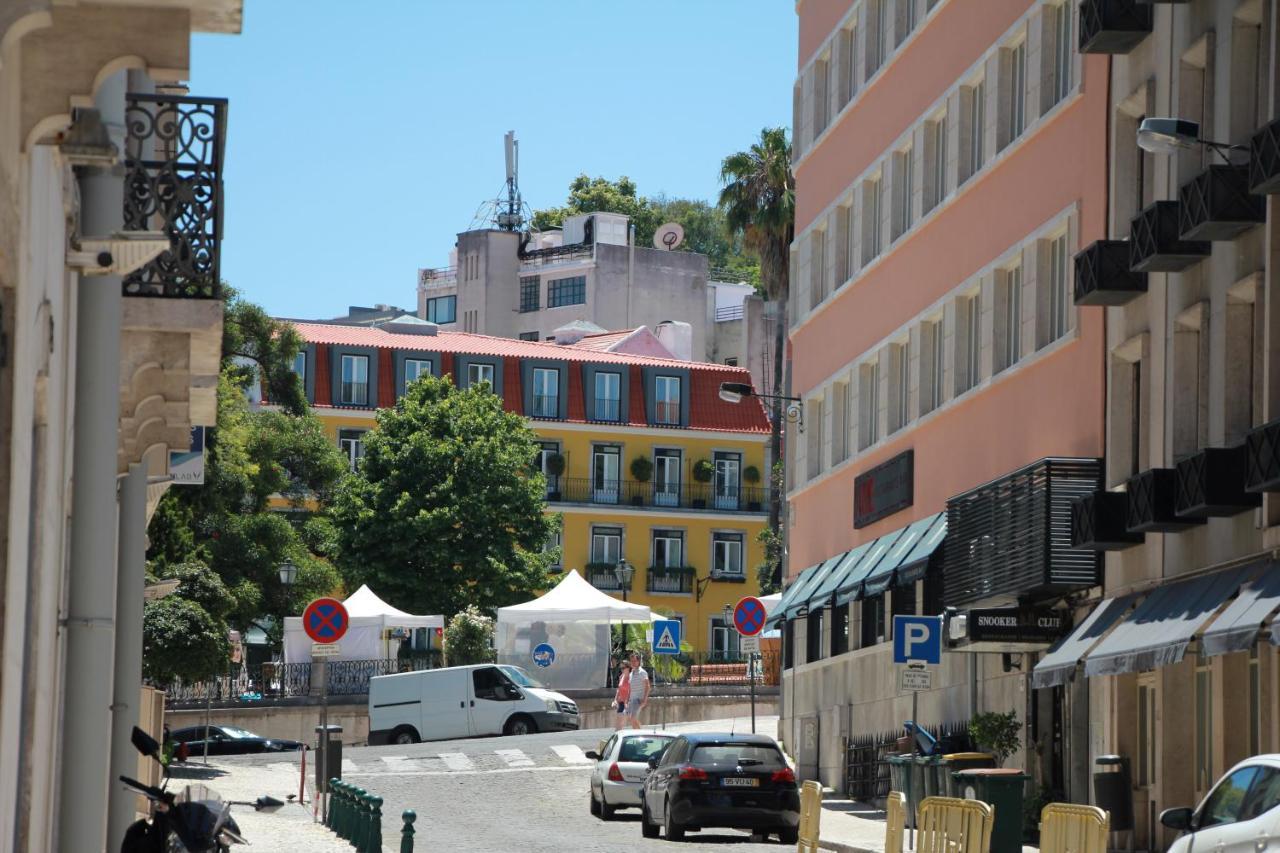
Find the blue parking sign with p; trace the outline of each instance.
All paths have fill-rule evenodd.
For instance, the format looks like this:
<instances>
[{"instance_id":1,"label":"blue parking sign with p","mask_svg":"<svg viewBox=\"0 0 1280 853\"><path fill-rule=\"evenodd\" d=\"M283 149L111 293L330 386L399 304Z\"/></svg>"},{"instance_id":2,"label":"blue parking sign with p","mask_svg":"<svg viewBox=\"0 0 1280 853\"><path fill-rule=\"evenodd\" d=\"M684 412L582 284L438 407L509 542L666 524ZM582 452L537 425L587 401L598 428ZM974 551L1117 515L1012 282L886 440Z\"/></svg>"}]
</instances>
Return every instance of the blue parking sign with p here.
<instances>
[{"instance_id":1,"label":"blue parking sign with p","mask_svg":"<svg viewBox=\"0 0 1280 853\"><path fill-rule=\"evenodd\" d=\"M910 661L918 661L935 665L940 663L942 643L942 630L943 622L941 616L928 616L894 615L893 638L894 663L906 663Z\"/></svg>"}]
</instances>

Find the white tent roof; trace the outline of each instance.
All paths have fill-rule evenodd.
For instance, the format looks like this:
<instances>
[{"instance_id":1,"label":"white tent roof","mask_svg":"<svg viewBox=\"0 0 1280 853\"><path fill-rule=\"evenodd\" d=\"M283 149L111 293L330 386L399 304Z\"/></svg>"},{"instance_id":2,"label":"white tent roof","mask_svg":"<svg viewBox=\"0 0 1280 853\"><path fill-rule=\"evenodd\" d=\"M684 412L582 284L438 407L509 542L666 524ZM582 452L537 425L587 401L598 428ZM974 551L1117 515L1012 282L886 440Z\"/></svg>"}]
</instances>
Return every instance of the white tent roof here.
<instances>
[{"instance_id":1,"label":"white tent roof","mask_svg":"<svg viewBox=\"0 0 1280 853\"><path fill-rule=\"evenodd\" d=\"M438 615L428 616L416 616L397 609L382 600L367 585L363 585L343 602L352 620L368 617L379 617L395 621L394 627L443 627L443 617Z\"/></svg>"},{"instance_id":2,"label":"white tent roof","mask_svg":"<svg viewBox=\"0 0 1280 853\"><path fill-rule=\"evenodd\" d=\"M380 659L392 656L388 639L384 635L385 630L391 628L443 628L444 622L442 615L419 616L406 613L384 602L367 585L363 585L343 602L347 609L349 618L348 630L340 642L341 649L340 660ZM286 662L310 661L311 640L305 634L301 617L286 617L284 621L284 653Z\"/></svg>"},{"instance_id":3,"label":"white tent roof","mask_svg":"<svg viewBox=\"0 0 1280 853\"><path fill-rule=\"evenodd\" d=\"M771 613L777 606L780 602L783 593L779 592L769 595L760 597L760 600L764 607L767 614Z\"/></svg>"},{"instance_id":4,"label":"white tent roof","mask_svg":"<svg viewBox=\"0 0 1280 853\"><path fill-rule=\"evenodd\" d=\"M570 570L557 586L535 600L498 609L498 623L518 625L539 622L649 622L651 617L650 608L645 605L620 601L609 596L592 586L575 570Z\"/></svg>"}]
</instances>

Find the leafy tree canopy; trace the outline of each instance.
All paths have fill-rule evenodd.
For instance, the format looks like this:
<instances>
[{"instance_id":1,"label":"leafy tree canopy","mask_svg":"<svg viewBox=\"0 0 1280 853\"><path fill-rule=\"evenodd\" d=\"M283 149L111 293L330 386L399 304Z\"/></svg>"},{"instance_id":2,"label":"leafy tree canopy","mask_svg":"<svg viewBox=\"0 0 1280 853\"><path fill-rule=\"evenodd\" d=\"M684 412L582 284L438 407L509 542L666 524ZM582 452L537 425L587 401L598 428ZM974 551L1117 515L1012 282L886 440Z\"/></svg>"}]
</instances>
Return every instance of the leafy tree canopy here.
<instances>
[{"instance_id":1,"label":"leafy tree canopy","mask_svg":"<svg viewBox=\"0 0 1280 853\"><path fill-rule=\"evenodd\" d=\"M538 448L534 434L522 417L504 411L500 398L485 389L457 390L449 380L426 377L412 383L394 407L377 412L377 429L368 433L358 474L345 480L335 499L333 512L342 570L350 588L366 582L398 607L413 612L455 614L470 604L487 610L516 602L547 586L550 556L541 552L555 522L544 514L545 480L531 465Z\"/></svg>"},{"instance_id":2,"label":"leafy tree canopy","mask_svg":"<svg viewBox=\"0 0 1280 853\"><path fill-rule=\"evenodd\" d=\"M143 673L152 683L169 684L176 678L189 683L198 681L226 672L230 651L226 623L212 616L197 602L178 595L147 602L144 608L144 644Z\"/></svg>"},{"instance_id":3,"label":"leafy tree canopy","mask_svg":"<svg viewBox=\"0 0 1280 853\"><path fill-rule=\"evenodd\" d=\"M491 662L493 658L492 644L494 632L494 620L483 614L475 605L470 605L450 619L444 633L444 649L447 666L459 666Z\"/></svg>"},{"instance_id":4,"label":"leafy tree canopy","mask_svg":"<svg viewBox=\"0 0 1280 853\"><path fill-rule=\"evenodd\" d=\"M267 398L282 407L286 413L297 415L308 410L302 381L292 369L295 357L303 345L301 337L292 325L275 320L259 306L241 298L237 291L223 283L224 311L222 353L225 371L231 371L240 387L247 387L256 377L254 372L260 373Z\"/></svg>"}]
</instances>

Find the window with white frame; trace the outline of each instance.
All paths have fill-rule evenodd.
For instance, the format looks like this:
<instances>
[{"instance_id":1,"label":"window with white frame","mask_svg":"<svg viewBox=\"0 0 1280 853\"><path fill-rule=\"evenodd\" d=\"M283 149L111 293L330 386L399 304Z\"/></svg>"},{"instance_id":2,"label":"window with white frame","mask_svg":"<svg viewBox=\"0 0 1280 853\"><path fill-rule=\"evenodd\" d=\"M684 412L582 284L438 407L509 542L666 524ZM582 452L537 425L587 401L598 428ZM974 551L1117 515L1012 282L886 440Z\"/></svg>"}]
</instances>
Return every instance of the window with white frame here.
<instances>
[{"instance_id":1,"label":"window with white frame","mask_svg":"<svg viewBox=\"0 0 1280 853\"><path fill-rule=\"evenodd\" d=\"M727 532L715 532L713 535L712 574L719 576L742 576L744 572L743 558L744 538L743 533Z\"/></svg>"},{"instance_id":2,"label":"window with white frame","mask_svg":"<svg viewBox=\"0 0 1280 853\"><path fill-rule=\"evenodd\" d=\"M305 384L306 376L307 354L304 350L298 352L295 356L292 367L293 372L298 376L301 381Z\"/></svg>"},{"instance_id":3,"label":"window with white frame","mask_svg":"<svg viewBox=\"0 0 1280 853\"><path fill-rule=\"evenodd\" d=\"M652 533L652 565L657 568L682 568L684 564L684 531L654 529Z\"/></svg>"},{"instance_id":4,"label":"window with white frame","mask_svg":"<svg viewBox=\"0 0 1280 853\"><path fill-rule=\"evenodd\" d=\"M1049 286L1048 290L1049 332L1049 342L1055 341L1064 336L1070 329L1070 317L1073 301L1069 281L1070 260L1067 247L1067 235L1063 234L1049 241Z\"/></svg>"},{"instance_id":5,"label":"window with white frame","mask_svg":"<svg viewBox=\"0 0 1280 853\"><path fill-rule=\"evenodd\" d=\"M550 568L559 570L562 566L563 552L562 546L563 542L563 537L562 520L555 522L551 534L544 543L543 549L543 553L551 555L551 561Z\"/></svg>"},{"instance_id":6,"label":"window with white frame","mask_svg":"<svg viewBox=\"0 0 1280 853\"><path fill-rule=\"evenodd\" d=\"M957 371L957 394L962 393L977 385L980 379L981 325L981 309L980 292L975 292L958 300L957 316L959 329L957 340L958 355L957 362L961 369Z\"/></svg>"},{"instance_id":7,"label":"window with white frame","mask_svg":"<svg viewBox=\"0 0 1280 853\"><path fill-rule=\"evenodd\" d=\"M616 372L597 371L595 375L594 402L594 420L612 422L619 421L621 417L620 400L620 382L621 374Z\"/></svg>"},{"instance_id":8,"label":"window with white frame","mask_svg":"<svg viewBox=\"0 0 1280 853\"><path fill-rule=\"evenodd\" d=\"M939 318L922 324L922 343L924 350L922 363L921 400L920 408L922 414L932 411L942 405L944 398L945 349L943 320Z\"/></svg>"},{"instance_id":9,"label":"window with white frame","mask_svg":"<svg viewBox=\"0 0 1280 853\"><path fill-rule=\"evenodd\" d=\"M895 240L911 228L913 221L914 176L913 159L913 148L909 146L894 155L894 224L893 239Z\"/></svg>"},{"instance_id":10,"label":"window with white frame","mask_svg":"<svg viewBox=\"0 0 1280 853\"><path fill-rule=\"evenodd\" d=\"M1006 131L1005 145L1021 135L1026 125L1026 91L1027 87L1026 68L1027 57L1026 42L1024 39L1008 51L1008 93L1009 102L1008 125Z\"/></svg>"},{"instance_id":11,"label":"window with white frame","mask_svg":"<svg viewBox=\"0 0 1280 853\"><path fill-rule=\"evenodd\" d=\"M895 6L897 17L897 23L895 35L895 45L900 46L916 27L917 19L917 0L896 0Z\"/></svg>"},{"instance_id":12,"label":"window with white frame","mask_svg":"<svg viewBox=\"0 0 1280 853\"><path fill-rule=\"evenodd\" d=\"M826 56L815 61L812 71L814 116L813 123L813 135L815 139L826 129L828 122L828 102L829 60Z\"/></svg>"},{"instance_id":13,"label":"window with white frame","mask_svg":"<svg viewBox=\"0 0 1280 853\"><path fill-rule=\"evenodd\" d=\"M968 103L964 132L967 143L968 153L964 178L967 179L980 171L984 163L986 94L984 81L980 80L961 91Z\"/></svg>"},{"instance_id":14,"label":"window with white frame","mask_svg":"<svg viewBox=\"0 0 1280 853\"><path fill-rule=\"evenodd\" d=\"M492 389L494 382L494 366L489 364L472 363L468 365L468 387L474 387L483 382L487 382Z\"/></svg>"},{"instance_id":15,"label":"window with white frame","mask_svg":"<svg viewBox=\"0 0 1280 853\"><path fill-rule=\"evenodd\" d=\"M886 0L867 0L865 5L866 13L866 41L864 53L865 65L864 78L869 80L884 62L887 45L886 33L887 25L887 18L884 7Z\"/></svg>"},{"instance_id":16,"label":"window with white frame","mask_svg":"<svg viewBox=\"0 0 1280 853\"><path fill-rule=\"evenodd\" d=\"M364 406L368 404L368 380L369 360L367 356L357 355L342 355L341 360L341 373L340 404Z\"/></svg>"},{"instance_id":17,"label":"window with white frame","mask_svg":"<svg viewBox=\"0 0 1280 853\"><path fill-rule=\"evenodd\" d=\"M560 409L558 389L559 379L559 371L555 369L543 368L534 368L533 375L533 416L544 418L558 418Z\"/></svg>"},{"instance_id":18,"label":"window with white frame","mask_svg":"<svg viewBox=\"0 0 1280 853\"><path fill-rule=\"evenodd\" d=\"M1049 89L1050 97L1046 99L1045 111L1064 99L1071 89L1074 48L1072 33L1073 25L1072 4L1071 0L1064 1L1046 8L1046 22L1052 29L1052 50L1050 54L1052 65Z\"/></svg>"},{"instance_id":19,"label":"window with white frame","mask_svg":"<svg viewBox=\"0 0 1280 853\"><path fill-rule=\"evenodd\" d=\"M1022 298L1022 268L1020 263L997 272L998 325L996 330L997 342L998 370L1003 370L1017 363L1021 356Z\"/></svg>"},{"instance_id":20,"label":"window with white frame","mask_svg":"<svg viewBox=\"0 0 1280 853\"><path fill-rule=\"evenodd\" d=\"M836 207L832 250L833 264L833 292L845 283L852 273L850 253L847 242L851 236L850 232L849 221L852 216L852 210L850 206L841 204Z\"/></svg>"},{"instance_id":21,"label":"window with white frame","mask_svg":"<svg viewBox=\"0 0 1280 853\"><path fill-rule=\"evenodd\" d=\"M929 123L927 130L926 143L928 150L926 155L925 196L928 209L935 207L945 199L947 192L947 113L942 113Z\"/></svg>"},{"instance_id":22,"label":"window with white frame","mask_svg":"<svg viewBox=\"0 0 1280 853\"><path fill-rule=\"evenodd\" d=\"M617 563L621 558L622 529L615 527L597 527L592 527L591 538L591 562L612 565Z\"/></svg>"},{"instance_id":23,"label":"window with white frame","mask_svg":"<svg viewBox=\"0 0 1280 853\"><path fill-rule=\"evenodd\" d=\"M813 229L810 235L810 306L815 308L822 303L826 294L826 232L823 228Z\"/></svg>"},{"instance_id":24,"label":"window with white frame","mask_svg":"<svg viewBox=\"0 0 1280 853\"><path fill-rule=\"evenodd\" d=\"M848 432L849 433L850 396L849 381L839 381L833 384L831 409L832 423L831 431L832 465L836 465L848 458L849 452Z\"/></svg>"},{"instance_id":25,"label":"window with white frame","mask_svg":"<svg viewBox=\"0 0 1280 853\"><path fill-rule=\"evenodd\" d=\"M353 429L339 429L338 434L338 444L340 449L347 458L352 472L356 471L359 460L363 457L363 437L367 430Z\"/></svg>"},{"instance_id":26,"label":"window with white frame","mask_svg":"<svg viewBox=\"0 0 1280 853\"><path fill-rule=\"evenodd\" d=\"M881 190L882 182L880 176L877 175L863 182L862 215L862 264L867 265L881 253Z\"/></svg>"},{"instance_id":27,"label":"window with white frame","mask_svg":"<svg viewBox=\"0 0 1280 853\"><path fill-rule=\"evenodd\" d=\"M679 377L667 376L657 376L655 380L655 424L677 425L680 423L681 403L681 381Z\"/></svg>"},{"instance_id":28,"label":"window with white frame","mask_svg":"<svg viewBox=\"0 0 1280 853\"><path fill-rule=\"evenodd\" d=\"M851 101L857 90L856 67L854 60L854 50L856 43L856 31L854 27L845 27L839 33L837 70L839 75L838 102L841 109Z\"/></svg>"},{"instance_id":29,"label":"window with white frame","mask_svg":"<svg viewBox=\"0 0 1280 853\"><path fill-rule=\"evenodd\" d=\"M905 427L909 421L910 371L910 347L909 340L890 346L890 363L892 374L890 388L890 414L889 433L895 432Z\"/></svg>"},{"instance_id":30,"label":"window with white frame","mask_svg":"<svg viewBox=\"0 0 1280 853\"><path fill-rule=\"evenodd\" d=\"M806 406L809 415L807 429L807 477L811 480L817 477L822 473L823 428L823 400L820 396L809 400Z\"/></svg>"},{"instance_id":31,"label":"window with white frame","mask_svg":"<svg viewBox=\"0 0 1280 853\"><path fill-rule=\"evenodd\" d=\"M739 645L740 634L730 623L726 623L723 617L716 616L710 618L711 647L712 657L727 660L735 660L740 656Z\"/></svg>"},{"instance_id":32,"label":"window with white frame","mask_svg":"<svg viewBox=\"0 0 1280 853\"><path fill-rule=\"evenodd\" d=\"M879 401L880 395L879 358L876 356L859 366L859 403L858 410L859 432L859 450L865 449L876 443L879 439L878 426Z\"/></svg>"},{"instance_id":33,"label":"window with white frame","mask_svg":"<svg viewBox=\"0 0 1280 853\"><path fill-rule=\"evenodd\" d=\"M421 377L426 376L431 374L431 362L427 360L417 359L405 359L404 364L404 381L406 386Z\"/></svg>"}]
</instances>

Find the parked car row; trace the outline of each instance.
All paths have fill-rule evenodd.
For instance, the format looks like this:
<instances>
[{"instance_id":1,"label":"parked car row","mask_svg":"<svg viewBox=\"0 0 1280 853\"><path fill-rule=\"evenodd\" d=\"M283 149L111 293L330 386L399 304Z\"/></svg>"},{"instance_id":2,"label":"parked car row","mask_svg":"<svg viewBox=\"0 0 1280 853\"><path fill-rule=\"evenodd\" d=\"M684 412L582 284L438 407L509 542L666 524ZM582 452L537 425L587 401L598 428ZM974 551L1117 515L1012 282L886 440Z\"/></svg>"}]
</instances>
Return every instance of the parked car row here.
<instances>
[{"instance_id":1,"label":"parked car row","mask_svg":"<svg viewBox=\"0 0 1280 853\"><path fill-rule=\"evenodd\" d=\"M599 748L585 754L596 762L590 780L590 813L606 821L620 808L640 808L642 833L647 838L682 839L686 833L711 828L747 829L760 837L775 833L783 844L797 843L800 805L796 777L775 740L767 736L726 733L705 733L678 735L646 730L620 730Z\"/></svg>"}]
</instances>

